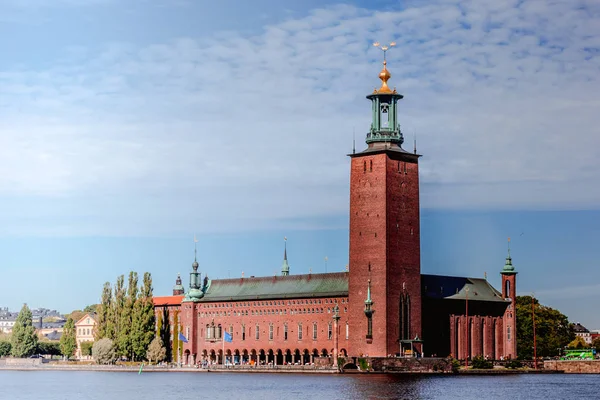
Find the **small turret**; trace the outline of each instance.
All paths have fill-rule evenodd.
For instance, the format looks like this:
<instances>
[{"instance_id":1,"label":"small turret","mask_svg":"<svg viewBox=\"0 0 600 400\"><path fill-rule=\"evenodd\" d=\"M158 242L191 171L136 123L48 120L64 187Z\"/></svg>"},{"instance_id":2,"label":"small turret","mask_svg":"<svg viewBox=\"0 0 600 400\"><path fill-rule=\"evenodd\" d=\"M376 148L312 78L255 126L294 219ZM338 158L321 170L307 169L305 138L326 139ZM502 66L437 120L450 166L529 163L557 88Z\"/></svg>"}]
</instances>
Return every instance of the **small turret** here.
<instances>
[{"instance_id":1,"label":"small turret","mask_svg":"<svg viewBox=\"0 0 600 400\"><path fill-rule=\"evenodd\" d=\"M176 282L173 288L173 296L183 295L184 293L184 287L182 284L182 280L180 276L180 272L179 274L178 272Z\"/></svg>"},{"instance_id":2,"label":"small turret","mask_svg":"<svg viewBox=\"0 0 600 400\"><path fill-rule=\"evenodd\" d=\"M288 276L290 271L290 269L287 258L287 237L284 237L284 257L281 270L282 276Z\"/></svg>"}]
</instances>

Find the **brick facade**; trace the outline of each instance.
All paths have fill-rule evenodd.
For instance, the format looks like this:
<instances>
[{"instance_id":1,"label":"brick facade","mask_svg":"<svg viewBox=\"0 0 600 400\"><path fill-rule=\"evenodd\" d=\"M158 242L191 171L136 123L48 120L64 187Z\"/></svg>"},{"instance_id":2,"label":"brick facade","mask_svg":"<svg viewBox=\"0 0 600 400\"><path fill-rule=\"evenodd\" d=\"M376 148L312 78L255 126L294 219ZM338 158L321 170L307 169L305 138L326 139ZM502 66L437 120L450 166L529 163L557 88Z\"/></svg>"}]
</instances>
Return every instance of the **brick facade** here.
<instances>
[{"instance_id":1,"label":"brick facade","mask_svg":"<svg viewBox=\"0 0 600 400\"><path fill-rule=\"evenodd\" d=\"M350 245L349 264L351 273L349 278L350 324L356 333L351 336L350 347L355 355L384 356L399 353L399 339L412 339L421 333L419 188L417 155L384 150L379 152L352 155L350 183ZM372 339L367 338L367 319L364 313L367 283L370 279L372 284L373 314ZM402 295L405 300L404 320L407 326L401 333L402 313L400 309Z\"/></svg>"},{"instance_id":2,"label":"brick facade","mask_svg":"<svg viewBox=\"0 0 600 400\"><path fill-rule=\"evenodd\" d=\"M219 362L223 361L223 349L226 357L232 362L249 363L271 363L275 365L294 363L312 363L315 357L336 354L348 354L348 338L346 334L348 319L348 297L339 298L322 298L198 303L188 302L182 304L182 323L188 343L184 344L184 362L192 363L204 360ZM336 333L333 313L337 304L340 318ZM232 342L223 342L224 330L231 334ZM339 350L335 350L335 334L338 334Z\"/></svg>"}]
</instances>

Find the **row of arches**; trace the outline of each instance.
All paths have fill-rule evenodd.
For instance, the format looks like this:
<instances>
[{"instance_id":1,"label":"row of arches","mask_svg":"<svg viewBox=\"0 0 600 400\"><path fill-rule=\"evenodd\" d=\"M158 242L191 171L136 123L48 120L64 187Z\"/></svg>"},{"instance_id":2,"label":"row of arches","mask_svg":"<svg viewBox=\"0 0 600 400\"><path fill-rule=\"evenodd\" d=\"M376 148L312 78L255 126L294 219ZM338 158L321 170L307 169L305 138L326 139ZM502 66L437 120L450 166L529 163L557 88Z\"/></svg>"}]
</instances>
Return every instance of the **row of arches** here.
<instances>
[{"instance_id":1,"label":"row of arches","mask_svg":"<svg viewBox=\"0 0 600 400\"><path fill-rule=\"evenodd\" d=\"M303 365L312 364L315 358L322 357L328 357L335 353L333 349L323 349L319 350L315 349L310 350L306 349L302 350L298 349L293 350L289 349L284 350L262 349L226 349L224 353L222 349L214 350L203 350L199 356L195 354L191 355L188 349L184 354L184 364L191 364L201 363L218 364L249 365ZM338 356L347 357L347 351L343 347L339 352Z\"/></svg>"}]
</instances>

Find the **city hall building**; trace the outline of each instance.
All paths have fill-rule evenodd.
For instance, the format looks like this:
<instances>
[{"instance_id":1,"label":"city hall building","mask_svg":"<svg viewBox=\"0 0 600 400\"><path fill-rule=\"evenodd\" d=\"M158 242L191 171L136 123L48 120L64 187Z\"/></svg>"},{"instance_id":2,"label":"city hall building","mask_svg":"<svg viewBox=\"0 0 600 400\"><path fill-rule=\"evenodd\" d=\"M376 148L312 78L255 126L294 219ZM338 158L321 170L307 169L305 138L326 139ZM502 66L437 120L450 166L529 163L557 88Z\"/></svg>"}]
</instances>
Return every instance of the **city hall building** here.
<instances>
[{"instance_id":1,"label":"city hall building","mask_svg":"<svg viewBox=\"0 0 600 400\"><path fill-rule=\"evenodd\" d=\"M380 74L381 86L370 94L372 120L364 151L351 153L350 183L349 266L346 272L295 274L290 270L286 248L280 275L212 280L200 274L198 261L194 260L187 293L178 280L173 297L161 297L156 306L177 309L181 332L187 340L183 345L183 363L190 364L206 360L220 363L224 361L281 364L292 363L310 364L318 357L327 357L336 365L338 356L450 356L463 359L479 355L492 359L516 358L516 316L513 308L516 296L516 272L509 253L501 273L502 287L499 292L484 279L439 275L422 275L420 267L419 153L403 149L403 137L398 120L397 106L403 96L387 85L390 76L385 60Z\"/></svg>"}]
</instances>

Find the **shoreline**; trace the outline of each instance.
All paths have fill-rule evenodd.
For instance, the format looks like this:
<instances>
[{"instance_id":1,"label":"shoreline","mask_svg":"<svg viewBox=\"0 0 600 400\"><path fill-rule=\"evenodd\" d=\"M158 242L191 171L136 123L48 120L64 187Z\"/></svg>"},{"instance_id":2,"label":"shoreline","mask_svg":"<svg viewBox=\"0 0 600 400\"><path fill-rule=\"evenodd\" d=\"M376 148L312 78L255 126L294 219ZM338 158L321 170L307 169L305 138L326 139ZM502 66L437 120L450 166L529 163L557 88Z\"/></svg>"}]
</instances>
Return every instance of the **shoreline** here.
<instances>
[{"instance_id":1,"label":"shoreline","mask_svg":"<svg viewBox=\"0 0 600 400\"><path fill-rule=\"evenodd\" d=\"M259 368L254 367L240 368L207 368L181 367L172 368L153 366L144 366L141 373L245 373L286 374L317 374L340 375L428 375L453 376L476 375L496 376L501 375L540 374L564 374L564 371L537 369L519 369L515 370L505 369L479 370L460 370L455 373L414 371L375 371L339 370L335 368L292 368L283 366L279 367ZM0 365L0 371L71 371L139 373L140 367L136 366L70 365L50 365L46 364L30 365Z\"/></svg>"}]
</instances>

